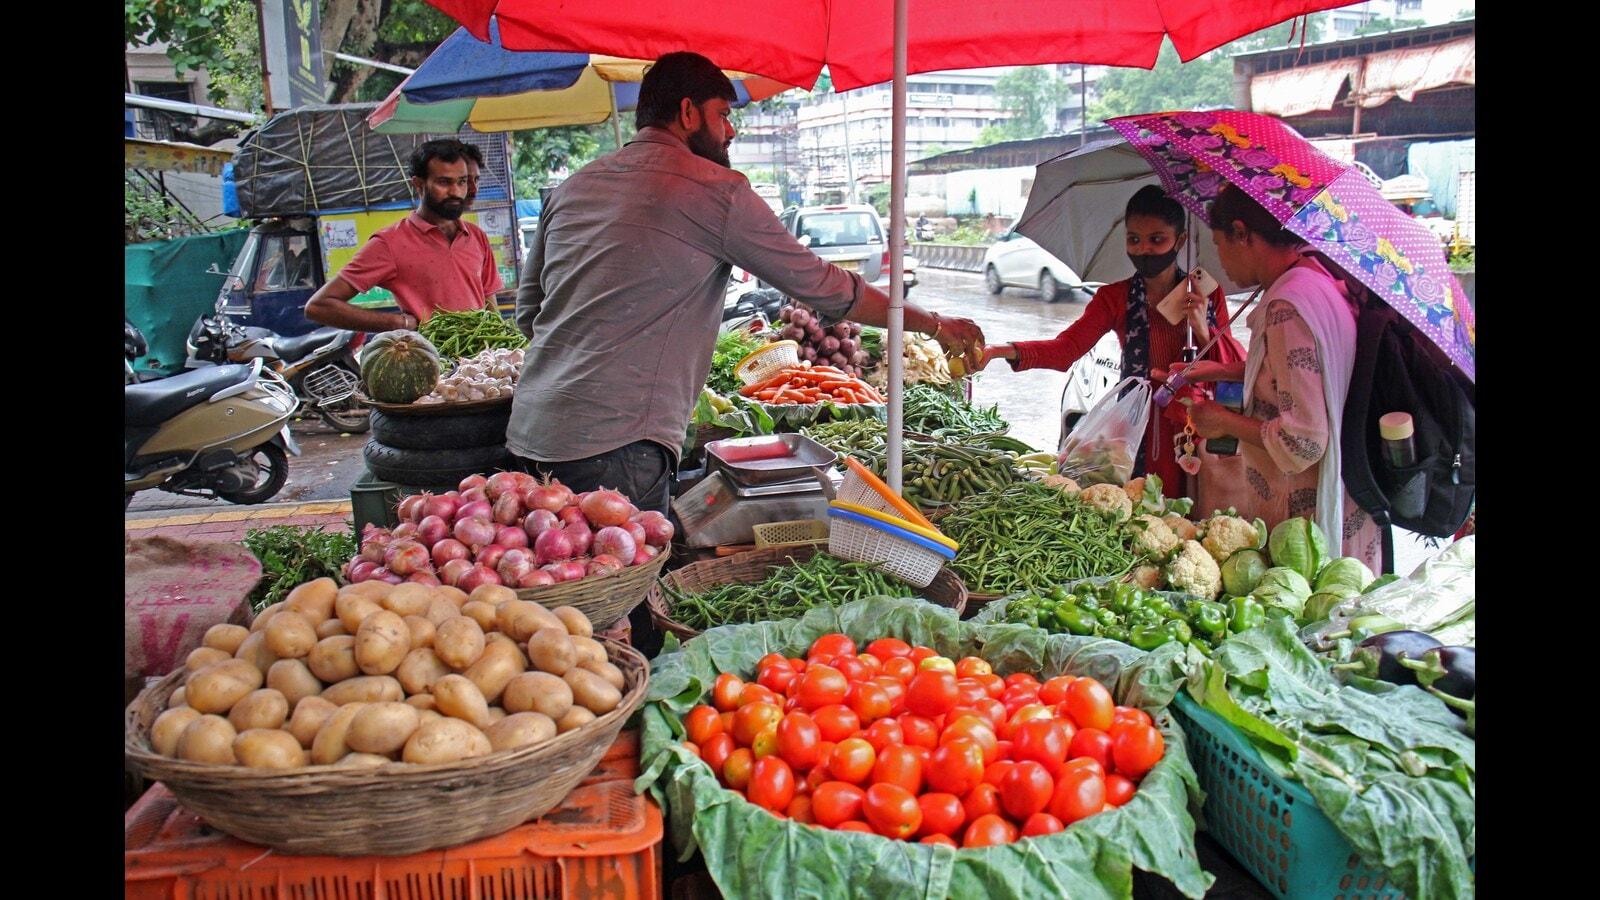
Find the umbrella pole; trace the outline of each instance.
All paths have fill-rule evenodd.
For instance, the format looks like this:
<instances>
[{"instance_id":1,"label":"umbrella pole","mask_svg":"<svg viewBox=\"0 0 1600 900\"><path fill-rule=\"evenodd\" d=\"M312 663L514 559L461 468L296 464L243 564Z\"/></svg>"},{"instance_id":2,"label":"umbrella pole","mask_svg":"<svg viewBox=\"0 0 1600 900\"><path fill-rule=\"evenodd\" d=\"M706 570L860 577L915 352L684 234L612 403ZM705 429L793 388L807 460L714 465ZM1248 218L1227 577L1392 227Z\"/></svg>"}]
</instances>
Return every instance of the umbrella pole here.
<instances>
[{"instance_id":1,"label":"umbrella pole","mask_svg":"<svg viewBox=\"0 0 1600 900\"><path fill-rule=\"evenodd\" d=\"M906 141L908 0L894 0L894 75L892 95L892 130L889 256L891 263L886 353L888 357L887 473L889 486L898 493L902 490L904 274L904 228Z\"/></svg>"},{"instance_id":2,"label":"umbrella pole","mask_svg":"<svg viewBox=\"0 0 1600 900\"><path fill-rule=\"evenodd\" d=\"M614 84L608 83L607 86L611 109L610 113L610 117L613 129L616 149L620 149L622 145L619 116L615 94L615 89Z\"/></svg>"}]
</instances>

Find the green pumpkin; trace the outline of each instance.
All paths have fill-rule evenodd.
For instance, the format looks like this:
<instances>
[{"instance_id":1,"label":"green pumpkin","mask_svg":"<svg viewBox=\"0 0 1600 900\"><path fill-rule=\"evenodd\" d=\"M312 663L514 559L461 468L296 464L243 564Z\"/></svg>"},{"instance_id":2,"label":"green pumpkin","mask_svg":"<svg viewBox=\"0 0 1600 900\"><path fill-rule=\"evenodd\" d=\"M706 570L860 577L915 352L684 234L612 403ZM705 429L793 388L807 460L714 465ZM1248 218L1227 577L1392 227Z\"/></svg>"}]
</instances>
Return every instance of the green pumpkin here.
<instances>
[{"instance_id":1,"label":"green pumpkin","mask_svg":"<svg viewBox=\"0 0 1600 900\"><path fill-rule=\"evenodd\" d=\"M369 341L361 354L361 374L364 390L373 400L384 403L410 403L432 391L442 371L438 351L425 337L415 331L397 330L380 334Z\"/></svg>"}]
</instances>

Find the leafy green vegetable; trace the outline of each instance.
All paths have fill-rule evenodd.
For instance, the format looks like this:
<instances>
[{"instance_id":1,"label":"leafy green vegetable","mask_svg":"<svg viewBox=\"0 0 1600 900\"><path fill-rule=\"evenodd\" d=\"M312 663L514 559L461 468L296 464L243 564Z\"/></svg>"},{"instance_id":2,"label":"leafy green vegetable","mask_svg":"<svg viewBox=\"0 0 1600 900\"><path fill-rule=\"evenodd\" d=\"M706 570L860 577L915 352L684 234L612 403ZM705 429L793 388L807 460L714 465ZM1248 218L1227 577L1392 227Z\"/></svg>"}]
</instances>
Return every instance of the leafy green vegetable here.
<instances>
[{"instance_id":1,"label":"leafy green vegetable","mask_svg":"<svg viewBox=\"0 0 1600 900\"><path fill-rule=\"evenodd\" d=\"M753 436L771 434L777 429L772 418L761 405L753 402L735 393L727 397L717 396L703 389L691 414L690 429L690 438L696 426L709 425L731 429L741 436Z\"/></svg>"},{"instance_id":2,"label":"leafy green vegetable","mask_svg":"<svg viewBox=\"0 0 1600 900\"><path fill-rule=\"evenodd\" d=\"M1312 592L1309 583L1295 569L1279 566L1266 570L1251 595L1264 605L1278 606L1291 612L1297 617L1301 615L1305 604Z\"/></svg>"},{"instance_id":3,"label":"leafy green vegetable","mask_svg":"<svg viewBox=\"0 0 1600 900\"><path fill-rule=\"evenodd\" d=\"M938 387L925 384L907 385L903 397L904 429L940 438L949 436L958 437L969 435L1004 433L1010 426L998 413L997 407L978 408Z\"/></svg>"},{"instance_id":4,"label":"leafy green vegetable","mask_svg":"<svg viewBox=\"0 0 1600 900\"><path fill-rule=\"evenodd\" d=\"M736 365L748 355L766 344L766 341L740 329L719 334L712 357L712 364L705 385L718 394L734 394L745 385L735 372Z\"/></svg>"},{"instance_id":5,"label":"leafy green vegetable","mask_svg":"<svg viewBox=\"0 0 1600 900\"><path fill-rule=\"evenodd\" d=\"M1306 517L1295 517L1281 522L1271 530L1268 541L1268 552L1274 566L1286 567L1296 570L1307 583L1314 580L1329 557L1328 541L1319 526Z\"/></svg>"},{"instance_id":6,"label":"leafy green vegetable","mask_svg":"<svg viewBox=\"0 0 1600 900\"><path fill-rule=\"evenodd\" d=\"M1268 568L1265 557L1258 550L1240 550L1233 553L1221 567L1224 588L1230 596L1245 596L1251 594L1260 583Z\"/></svg>"},{"instance_id":7,"label":"leafy green vegetable","mask_svg":"<svg viewBox=\"0 0 1600 900\"><path fill-rule=\"evenodd\" d=\"M326 532L323 527L272 526L247 531L243 543L262 564L263 577L250 596L252 614L281 600L297 585L322 577L335 577L357 551L356 539L350 532Z\"/></svg>"},{"instance_id":8,"label":"leafy green vegetable","mask_svg":"<svg viewBox=\"0 0 1600 900\"><path fill-rule=\"evenodd\" d=\"M1340 557L1329 562L1317 575L1313 582L1313 589L1318 592L1324 591L1336 585L1350 587L1355 593L1360 593L1366 585L1372 582L1374 576L1362 561L1353 557Z\"/></svg>"},{"instance_id":9,"label":"leafy green vegetable","mask_svg":"<svg viewBox=\"0 0 1600 900\"><path fill-rule=\"evenodd\" d=\"M1112 641L1050 635L1019 626L973 626L921 600L876 598L812 610L799 619L715 628L654 660L648 702L643 711L643 770L635 788L649 789L667 813L673 839L685 859L698 848L724 896L884 897L1131 897L1133 867L1167 878L1189 897L1201 898L1214 880L1196 864L1191 807L1200 797L1182 733L1154 697L1175 691L1181 677L1178 649L1146 654ZM1138 702L1155 715L1166 741L1166 754L1126 806L1079 821L1063 832L1010 845L964 851L810 827L772 816L720 786L708 768L683 745L682 715L705 695L719 671L751 676L759 658L772 650L799 656L817 636L841 630L859 643L887 635L932 647L947 656L980 655L994 663L999 674L1027 670L1045 678L1064 672L1100 676L1122 703Z\"/></svg>"}]
</instances>

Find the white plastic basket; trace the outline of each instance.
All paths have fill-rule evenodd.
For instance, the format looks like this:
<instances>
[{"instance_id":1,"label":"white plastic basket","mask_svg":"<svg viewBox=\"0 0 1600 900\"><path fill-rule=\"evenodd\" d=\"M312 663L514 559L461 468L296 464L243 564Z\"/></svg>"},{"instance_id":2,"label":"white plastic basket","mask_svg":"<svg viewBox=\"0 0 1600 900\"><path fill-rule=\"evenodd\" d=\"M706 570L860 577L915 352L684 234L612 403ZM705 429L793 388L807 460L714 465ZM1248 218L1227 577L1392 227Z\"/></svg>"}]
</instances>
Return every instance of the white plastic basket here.
<instances>
[{"instance_id":1,"label":"white plastic basket","mask_svg":"<svg viewBox=\"0 0 1600 900\"><path fill-rule=\"evenodd\" d=\"M747 386L758 383L778 374L784 368L799 366L798 343L790 339L767 344L747 356L737 364L735 372Z\"/></svg>"},{"instance_id":2,"label":"white plastic basket","mask_svg":"<svg viewBox=\"0 0 1600 900\"><path fill-rule=\"evenodd\" d=\"M845 456L846 467L843 479L836 493L836 500L880 512L932 530L938 530L915 506L906 501L852 457Z\"/></svg>"},{"instance_id":3,"label":"white plastic basket","mask_svg":"<svg viewBox=\"0 0 1600 900\"><path fill-rule=\"evenodd\" d=\"M832 555L849 560L869 563L915 587L927 587L954 553L946 548L934 549L937 545L888 524L877 522L844 510L830 509L828 551Z\"/></svg>"}]
</instances>

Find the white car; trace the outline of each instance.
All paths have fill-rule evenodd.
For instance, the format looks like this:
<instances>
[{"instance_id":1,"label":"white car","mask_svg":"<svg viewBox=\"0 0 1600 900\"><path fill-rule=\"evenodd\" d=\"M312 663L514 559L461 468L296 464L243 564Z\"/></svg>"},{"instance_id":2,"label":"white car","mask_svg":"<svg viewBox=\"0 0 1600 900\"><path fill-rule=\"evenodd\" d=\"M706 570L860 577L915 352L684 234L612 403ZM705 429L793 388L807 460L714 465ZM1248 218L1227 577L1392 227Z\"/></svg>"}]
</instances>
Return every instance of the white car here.
<instances>
[{"instance_id":1,"label":"white car","mask_svg":"<svg viewBox=\"0 0 1600 900\"><path fill-rule=\"evenodd\" d=\"M848 271L858 272L873 286L886 290L890 285L889 255L885 230L880 217L871 205L841 205L794 207L784 210L779 217L785 228L821 258ZM904 256L904 294L917 283L917 260Z\"/></svg>"},{"instance_id":2,"label":"white car","mask_svg":"<svg viewBox=\"0 0 1600 900\"><path fill-rule=\"evenodd\" d=\"M1011 230L985 251L983 271L987 288L991 294L998 295L1008 286L1038 290L1047 303L1070 297L1086 302L1096 285L1087 285L1063 262L1023 235Z\"/></svg>"}]
</instances>

